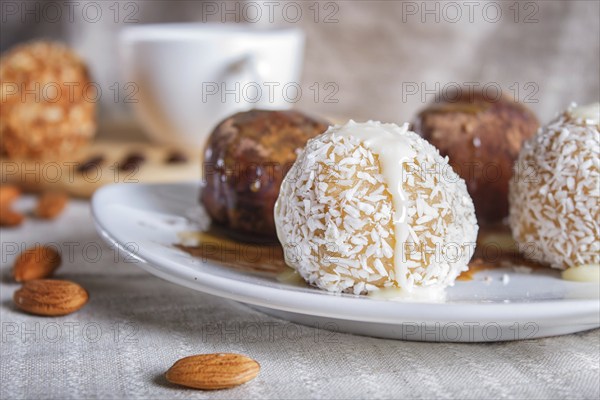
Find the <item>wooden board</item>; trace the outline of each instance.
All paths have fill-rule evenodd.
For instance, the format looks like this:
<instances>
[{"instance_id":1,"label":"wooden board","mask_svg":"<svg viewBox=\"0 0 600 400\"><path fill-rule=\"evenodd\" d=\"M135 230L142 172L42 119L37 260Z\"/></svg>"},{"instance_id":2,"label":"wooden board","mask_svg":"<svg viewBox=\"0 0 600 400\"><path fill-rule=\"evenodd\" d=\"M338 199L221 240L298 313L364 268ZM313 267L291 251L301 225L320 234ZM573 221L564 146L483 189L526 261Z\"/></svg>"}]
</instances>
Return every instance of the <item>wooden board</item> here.
<instances>
[{"instance_id":1,"label":"wooden board","mask_svg":"<svg viewBox=\"0 0 600 400\"><path fill-rule=\"evenodd\" d=\"M26 191L61 190L77 197L88 198L100 187L107 184L118 183L141 183L191 181L201 181L201 155L198 151L177 149L168 146L138 142L108 141L96 141L67 159L55 161L47 161L0 158L0 184L17 184Z\"/></svg>"}]
</instances>

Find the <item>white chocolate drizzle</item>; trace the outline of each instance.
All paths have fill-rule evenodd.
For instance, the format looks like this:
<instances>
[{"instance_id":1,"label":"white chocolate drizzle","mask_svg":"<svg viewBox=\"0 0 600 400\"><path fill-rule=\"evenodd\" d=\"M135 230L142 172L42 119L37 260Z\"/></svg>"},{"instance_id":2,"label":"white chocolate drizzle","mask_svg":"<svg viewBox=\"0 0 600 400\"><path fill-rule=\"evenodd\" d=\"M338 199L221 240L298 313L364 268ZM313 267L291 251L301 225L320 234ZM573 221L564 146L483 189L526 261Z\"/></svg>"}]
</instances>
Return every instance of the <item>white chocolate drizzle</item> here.
<instances>
[{"instance_id":1,"label":"white chocolate drizzle","mask_svg":"<svg viewBox=\"0 0 600 400\"><path fill-rule=\"evenodd\" d=\"M584 121L588 125L596 125L600 124L600 103L593 103L588 105L582 106L573 106L569 108L567 112L572 119Z\"/></svg>"},{"instance_id":2,"label":"white chocolate drizzle","mask_svg":"<svg viewBox=\"0 0 600 400\"><path fill-rule=\"evenodd\" d=\"M406 123L401 127L394 124L388 124L370 121L366 124L358 124L351 120L345 126L343 130L336 132L337 136L354 137L358 139L370 150L378 156L381 168L381 172L386 182L391 195L394 208L394 215L393 220L396 242L395 246L394 267L397 278L402 275L402 265L404 245L408 238L410 231L407 221L407 197L403 188L404 163L412 162L416 157L416 153L405 135L410 124Z\"/></svg>"},{"instance_id":3,"label":"white chocolate drizzle","mask_svg":"<svg viewBox=\"0 0 600 400\"><path fill-rule=\"evenodd\" d=\"M586 264L584 265L580 265L568 268L562 272L563 279L571 281L584 282L593 282L597 283L600 282L600 264Z\"/></svg>"}]
</instances>

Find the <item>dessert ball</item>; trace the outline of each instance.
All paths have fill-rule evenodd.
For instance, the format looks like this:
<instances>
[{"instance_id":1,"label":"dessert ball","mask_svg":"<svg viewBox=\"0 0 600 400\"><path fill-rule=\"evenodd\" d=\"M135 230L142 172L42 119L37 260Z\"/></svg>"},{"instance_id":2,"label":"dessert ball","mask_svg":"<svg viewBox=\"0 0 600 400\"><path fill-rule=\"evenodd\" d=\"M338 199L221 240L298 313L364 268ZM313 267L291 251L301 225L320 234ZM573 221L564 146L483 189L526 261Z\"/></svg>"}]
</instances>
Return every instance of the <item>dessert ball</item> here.
<instances>
[{"instance_id":1,"label":"dessert ball","mask_svg":"<svg viewBox=\"0 0 600 400\"><path fill-rule=\"evenodd\" d=\"M392 287L411 293L419 288L442 288L452 284L460 273L468 269L468 262L472 255L478 230L473 203L462 180L433 146L404 126L370 121L365 123L350 121L346 125L330 127L325 133L311 140L296 161L283 182L275 210L275 215L278 237L284 248L286 263L293 268L309 283L327 291L361 294Z\"/></svg>"},{"instance_id":2,"label":"dessert ball","mask_svg":"<svg viewBox=\"0 0 600 400\"><path fill-rule=\"evenodd\" d=\"M600 103L584 107L572 106L543 128L531 139L526 142L515 165L514 176L510 184L510 225L515 239L526 257L562 269L587 264L600 264L600 138L599 125Z\"/></svg>"},{"instance_id":3,"label":"dessert ball","mask_svg":"<svg viewBox=\"0 0 600 400\"><path fill-rule=\"evenodd\" d=\"M465 90L455 96L445 96L449 99L431 105L419 114L414 124L414 129L437 148L443 156L448 156L452 167L466 182L468 190L474 201L477 217L480 223L493 223L498 222L508 215L508 185L512 172L512 167L518 155L523 141L531 137L539 127L538 121L533 113L524 106L507 97L493 98L481 92L472 93Z\"/></svg>"},{"instance_id":4,"label":"dessert ball","mask_svg":"<svg viewBox=\"0 0 600 400\"><path fill-rule=\"evenodd\" d=\"M276 241L276 236L273 213L274 204L277 198L282 180L296 158L298 151L303 148L309 139L325 131L328 126L326 122L309 117L298 111L275 111L254 110L238 113L226 119L215 128L209 138L205 149L203 175L203 189L201 193L201 202L214 223L225 228L227 233L240 239L252 241Z\"/></svg>"},{"instance_id":5,"label":"dessert ball","mask_svg":"<svg viewBox=\"0 0 600 400\"><path fill-rule=\"evenodd\" d=\"M58 43L39 41L15 47L0 58L0 96L1 100L0 115L0 153L11 158L48 158L57 159L62 155L69 154L93 137L96 129L95 114L95 99L97 95L94 87L90 85L90 79L86 65L73 51Z\"/></svg>"}]
</instances>

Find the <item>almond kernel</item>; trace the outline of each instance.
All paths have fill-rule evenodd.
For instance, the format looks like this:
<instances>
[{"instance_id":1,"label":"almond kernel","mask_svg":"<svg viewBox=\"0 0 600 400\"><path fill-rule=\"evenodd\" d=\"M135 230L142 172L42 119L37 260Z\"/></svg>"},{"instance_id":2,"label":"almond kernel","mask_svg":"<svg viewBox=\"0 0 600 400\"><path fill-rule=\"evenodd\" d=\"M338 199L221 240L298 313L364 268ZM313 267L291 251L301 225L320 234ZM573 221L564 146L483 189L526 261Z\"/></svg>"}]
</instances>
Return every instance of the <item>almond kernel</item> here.
<instances>
[{"instance_id":1,"label":"almond kernel","mask_svg":"<svg viewBox=\"0 0 600 400\"><path fill-rule=\"evenodd\" d=\"M24 215L15 211L14 211L7 206L3 207L0 207L0 226L5 227L16 227L22 224L24 220Z\"/></svg>"},{"instance_id":2,"label":"almond kernel","mask_svg":"<svg viewBox=\"0 0 600 400\"><path fill-rule=\"evenodd\" d=\"M166 378L169 382L187 387L206 390L213 390L229 388L243 384L255 378L258 374L260 370L260 366L258 362L244 355L229 353L216 353L214 354L204 354L191 356L180 359L167 371Z\"/></svg>"},{"instance_id":3,"label":"almond kernel","mask_svg":"<svg viewBox=\"0 0 600 400\"><path fill-rule=\"evenodd\" d=\"M14 293L13 298L15 305L22 310L31 314L46 316L60 316L70 314L82 308L87 302L89 297L86 290L76 283L64 280L59 280L39 279L25 282L21 288Z\"/></svg>"},{"instance_id":4,"label":"almond kernel","mask_svg":"<svg viewBox=\"0 0 600 400\"><path fill-rule=\"evenodd\" d=\"M0 185L0 207L10 207L13 202L19 198L21 193L20 189L16 186L12 185Z\"/></svg>"},{"instance_id":5,"label":"almond kernel","mask_svg":"<svg viewBox=\"0 0 600 400\"><path fill-rule=\"evenodd\" d=\"M36 210L36 214L39 218L48 219L53 219L60 215L64 209L68 201L68 197L66 194L59 192L45 192L39 199Z\"/></svg>"},{"instance_id":6,"label":"almond kernel","mask_svg":"<svg viewBox=\"0 0 600 400\"><path fill-rule=\"evenodd\" d=\"M13 268L13 276L16 282L20 282L46 278L52 275L56 269L60 266L61 260L61 256L53 247L36 245L36 246L26 250L19 255L15 261Z\"/></svg>"}]
</instances>

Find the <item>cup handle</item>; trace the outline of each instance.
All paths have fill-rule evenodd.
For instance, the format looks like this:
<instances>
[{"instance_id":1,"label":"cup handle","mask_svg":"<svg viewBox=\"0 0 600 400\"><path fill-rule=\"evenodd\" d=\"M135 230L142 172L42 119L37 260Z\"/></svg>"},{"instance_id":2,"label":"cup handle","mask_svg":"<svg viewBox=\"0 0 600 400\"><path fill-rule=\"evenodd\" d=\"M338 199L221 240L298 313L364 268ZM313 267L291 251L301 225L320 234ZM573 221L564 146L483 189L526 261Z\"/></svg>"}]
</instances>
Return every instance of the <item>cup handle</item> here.
<instances>
[{"instance_id":1,"label":"cup handle","mask_svg":"<svg viewBox=\"0 0 600 400\"><path fill-rule=\"evenodd\" d=\"M226 83L228 89L239 82L240 98L241 102L249 104L256 107L268 104L269 100L269 93L265 95L262 74L260 74L258 65L260 61L255 54L246 54L246 55L231 63L226 69L223 74L221 81ZM252 98L253 93L247 94L246 85L255 82L262 92L258 99Z\"/></svg>"}]
</instances>

